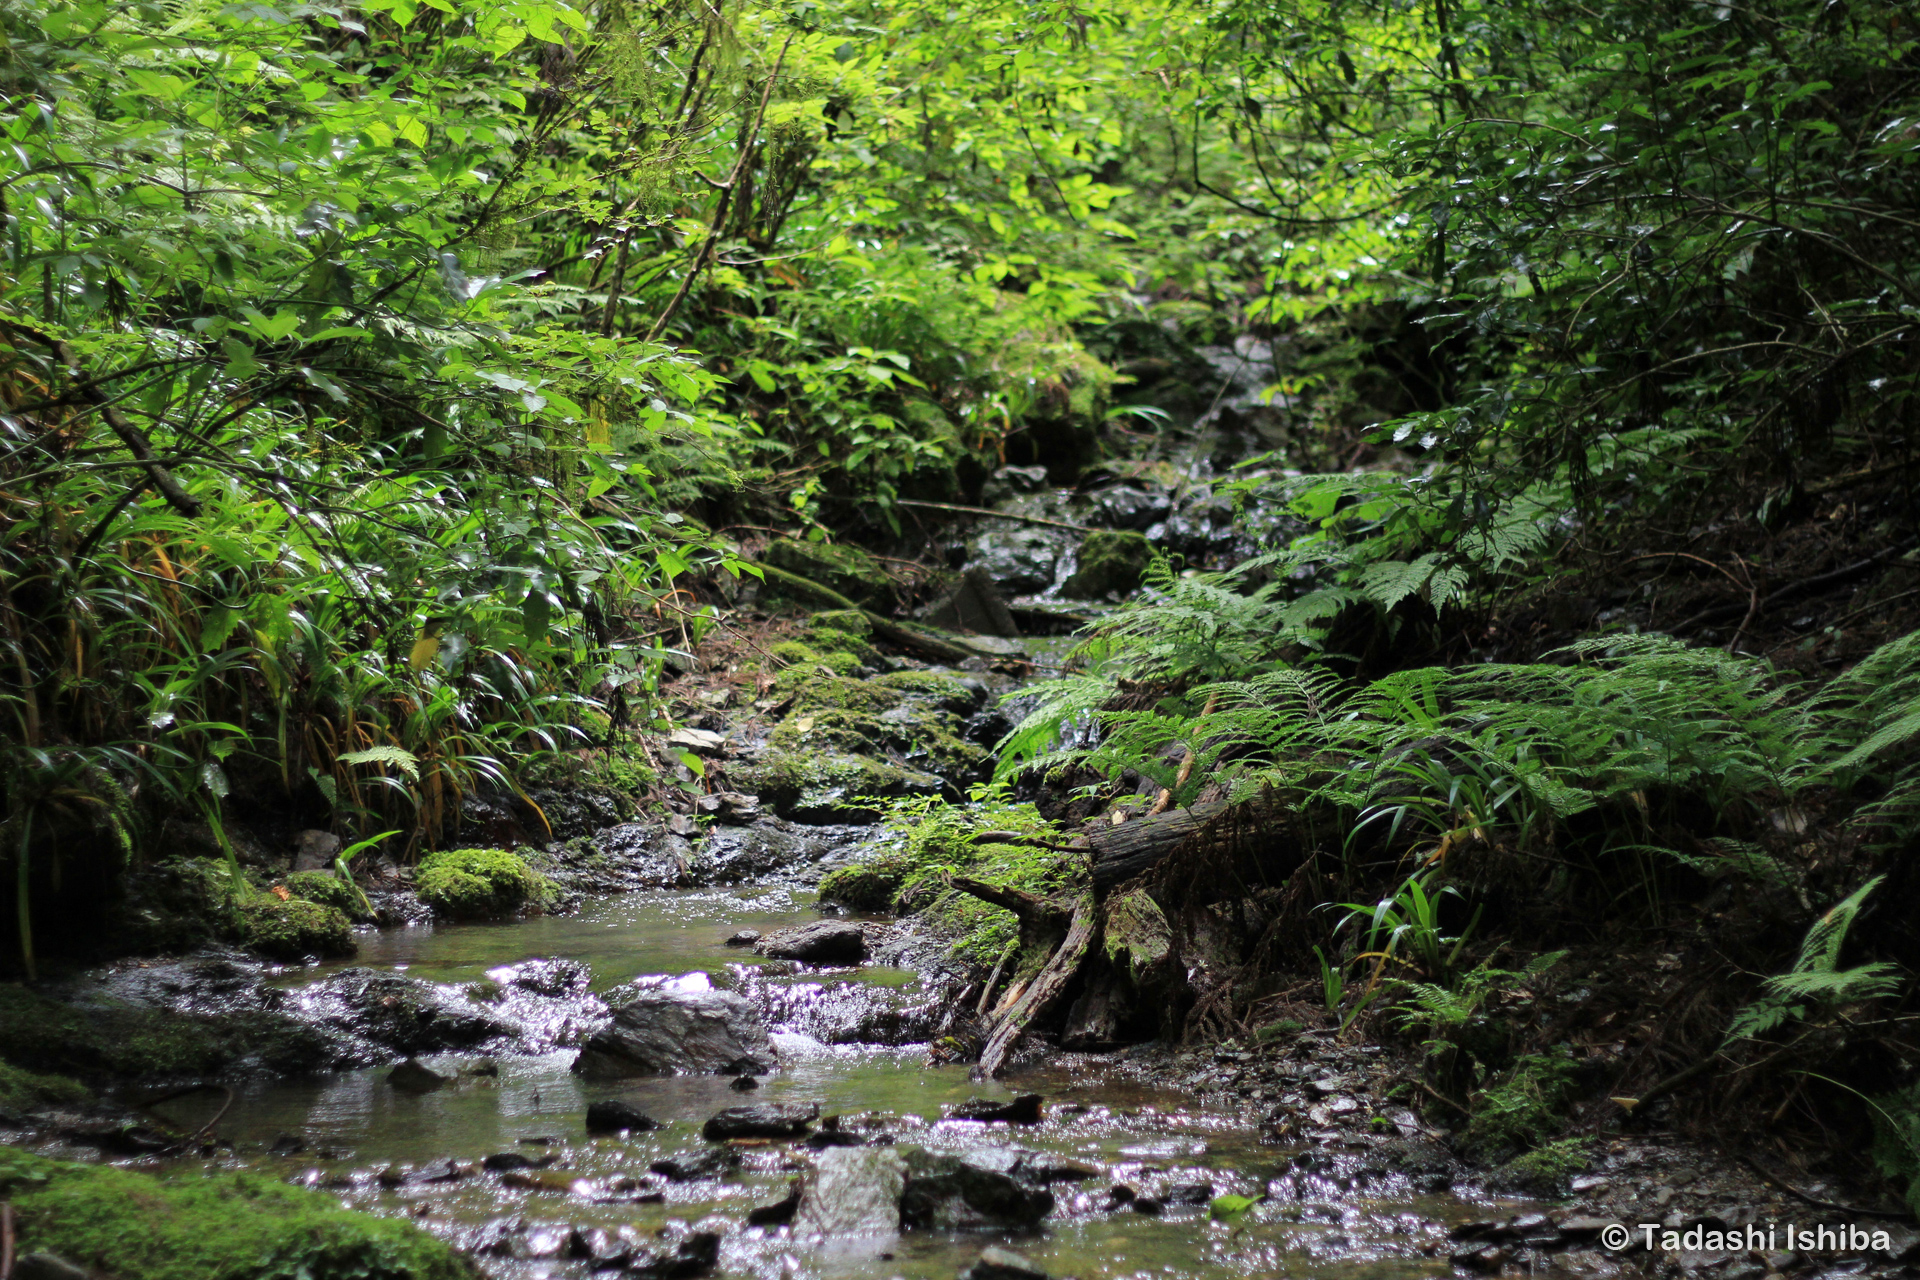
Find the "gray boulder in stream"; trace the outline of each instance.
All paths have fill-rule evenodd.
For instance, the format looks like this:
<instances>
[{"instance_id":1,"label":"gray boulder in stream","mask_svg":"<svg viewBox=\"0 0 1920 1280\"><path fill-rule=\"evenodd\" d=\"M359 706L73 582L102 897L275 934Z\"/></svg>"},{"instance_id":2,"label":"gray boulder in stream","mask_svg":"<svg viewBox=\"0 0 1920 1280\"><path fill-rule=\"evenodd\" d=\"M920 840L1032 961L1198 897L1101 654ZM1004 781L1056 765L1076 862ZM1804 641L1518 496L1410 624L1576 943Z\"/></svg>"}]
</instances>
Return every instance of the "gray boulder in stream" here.
<instances>
[{"instance_id":1,"label":"gray boulder in stream","mask_svg":"<svg viewBox=\"0 0 1920 1280\"><path fill-rule=\"evenodd\" d=\"M1013 1175L1025 1153L998 1149L978 1149L955 1154L933 1153L914 1147L903 1152L907 1177L899 1208L903 1226L945 1230L987 1228L1033 1228L1054 1208L1055 1197L1046 1190L1025 1185Z\"/></svg>"},{"instance_id":2,"label":"gray boulder in stream","mask_svg":"<svg viewBox=\"0 0 1920 1280\"><path fill-rule=\"evenodd\" d=\"M684 1074L762 1074L775 1069L775 1052L753 1003L729 991L646 990L614 1012L613 1022L588 1040L571 1068L577 1073L592 1078Z\"/></svg>"},{"instance_id":3,"label":"gray boulder in stream","mask_svg":"<svg viewBox=\"0 0 1920 1280\"><path fill-rule=\"evenodd\" d=\"M755 945L755 951L773 958L793 960L813 964L840 965L859 964L866 956L865 931L860 924L838 920L822 920L780 930L759 939Z\"/></svg>"},{"instance_id":4,"label":"gray boulder in stream","mask_svg":"<svg viewBox=\"0 0 1920 1280\"><path fill-rule=\"evenodd\" d=\"M906 1162L898 1152L887 1147L834 1148L822 1152L801 1189L793 1227L796 1237L819 1236L834 1240L896 1235L901 1225L901 1200L906 1184Z\"/></svg>"}]
</instances>

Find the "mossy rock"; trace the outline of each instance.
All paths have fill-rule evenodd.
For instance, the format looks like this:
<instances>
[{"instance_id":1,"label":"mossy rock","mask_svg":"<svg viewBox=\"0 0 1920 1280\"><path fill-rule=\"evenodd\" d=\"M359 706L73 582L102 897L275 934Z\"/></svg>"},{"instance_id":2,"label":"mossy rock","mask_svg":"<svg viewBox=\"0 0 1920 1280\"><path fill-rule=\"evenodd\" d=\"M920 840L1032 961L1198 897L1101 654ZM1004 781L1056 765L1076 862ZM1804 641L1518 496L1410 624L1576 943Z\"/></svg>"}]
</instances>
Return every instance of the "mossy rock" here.
<instances>
[{"instance_id":1,"label":"mossy rock","mask_svg":"<svg viewBox=\"0 0 1920 1280\"><path fill-rule=\"evenodd\" d=\"M879 565L868 553L856 547L779 538L769 545L761 558L768 564L816 583L863 607L872 607L882 602L887 593L884 586L886 578ZM790 596L798 592L773 578L767 585Z\"/></svg>"},{"instance_id":2,"label":"mossy rock","mask_svg":"<svg viewBox=\"0 0 1920 1280\"><path fill-rule=\"evenodd\" d=\"M295 897L337 909L350 920L357 921L369 918L363 897L351 883L328 871L294 872L283 879L282 884Z\"/></svg>"},{"instance_id":3,"label":"mossy rock","mask_svg":"<svg viewBox=\"0 0 1920 1280\"><path fill-rule=\"evenodd\" d=\"M64 1076L32 1072L0 1060L0 1113L17 1115L43 1107L81 1104L91 1099L91 1092L83 1085Z\"/></svg>"},{"instance_id":4,"label":"mossy rock","mask_svg":"<svg viewBox=\"0 0 1920 1280\"><path fill-rule=\"evenodd\" d=\"M306 1280L469 1280L475 1273L469 1264L451 1248L408 1222L342 1209L332 1197L248 1173L188 1171L173 1179L113 1167L53 1161L15 1148L0 1148L0 1195L13 1201L20 1253L45 1251L88 1269L128 1280L242 1280L298 1276Z\"/></svg>"},{"instance_id":5,"label":"mossy rock","mask_svg":"<svg viewBox=\"0 0 1920 1280\"><path fill-rule=\"evenodd\" d=\"M819 667L836 676L851 677L863 666L861 659L854 653L834 650L823 651L798 640L789 640L776 643L768 648L769 655L788 669L798 668L800 678L818 673Z\"/></svg>"},{"instance_id":6,"label":"mossy rock","mask_svg":"<svg viewBox=\"0 0 1920 1280\"><path fill-rule=\"evenodd\" d=\"M910 698L919 699L942 711L961 716L970 714L984 697L983 692L956 677L933 671L909 669L880 676L871 682L879 688L896 691Z\"/></svg>"},{"instance_id":7,"label":"mossy rock","mask_svg":"<svg viewBox=\"0 0 1920 1280\"><path fill-rule=\"evenodd\" d=\"M1502 1164L1494 1171L1493 1180L1496 1185L1518 1192L1543 1196L1559 1195L1568 1179L1591 1167L1592 1155L1589 1141L1582 1138L1567 1138L1547 1143L1534 1150Z\"/></svg>"},{"instance_id":8,"label":"mossy rock","mask_svg":"<svg viewBox=\"0 0 1920 1280\"><path fill-rule=\"evenodd\" d=\"M415 885L418 895L438 913L455 919L486 919L510 915L527 906L543 904L552 894L551 883L528 867L524 859L504 849L467 849L440 851L427 856L416 869Z\"/></svg>"},{"instance_id":9,"label":"mossy rock","mask_svg":"<svg viewBox=\"0 0 1920 1280\"><path fill-rule=\"evenodd\" d=\"M758 795L784 817L805 822L845 822L876 821L881 811L866 801L891 799L909 795L941 795L949 789L940 777L863 755L811 750L777 751L771 748L759 763L733 769L732 775L742 789Z\"/></svg>"},{"instance_id":10,"label":"mossy rock","mask_svg":"<svg viewBox=\"0 0 1920 1280\"><path fill-rule=\"evenodd\" d=\"M274 959L294 962L309 957L331 957L351 955L355 950L350 920L339 908L297 897L282 900L272 894L260 894L241 902L238 913L243 943L251 950Z\"/></svg>"},{"instance_id":11,"label":"mossy rock","mask_svg":"<svg viewBox=\"0 0 1920 1280\"><path fill-rule=\"evenodd\" d=\"M1077 570L1061 587L1062 595L1082 599L1099 599L1112 594L1126 594L1138 588L1152 560L1152 546L1141 533L1122 530L1096 530L1088 535L1077 552Z\"/></svg>"},{"instance_id":12,"label":"mossy rock","mask_svg":"<svg viewBox=\"0 0 1920 1280\"><path fill-rule=\"evenodd\" d=\"M1471 1117L1462 1138L1462 1148L1479 1159L1505 1158L1544 1144L1564 1127L1564 1110L1577 1094L1580 1069L1567 1046L1561 1044L1549 1053L1526 1055L1499 1081L1470 1095Z\"/></svg>"},{"instance_id":13,"label":"mossy rock","mask_svg":"<svg viewBox=\"0 0 1920 1280\"><path fill-rule=\"evenodd\" d=\"M884 857L872 862L840 867L826 874L819 883L819 896L822 901L837 902L857 911L878 913L892 910L901 889L914 868L907 860L895 857Z\"/></svg>"},{"instance_id":14,"label":"mossy rock","mask_svg":"<svg viewBox=\"0 0 1920 1280\"><path fill-rule=\"evenodd\" d=\"M137 1005L90 1004L83 1008L56 1002L25 988L0 984L0 1052L9 1063L35 1073L55 1072L85 1079L164 1077L214 1074L242 1061L275 1072L307 1070L329 1055L326 1033L269 1009L230 1014L188 1015Z\"/></svg>"}]
</instances>

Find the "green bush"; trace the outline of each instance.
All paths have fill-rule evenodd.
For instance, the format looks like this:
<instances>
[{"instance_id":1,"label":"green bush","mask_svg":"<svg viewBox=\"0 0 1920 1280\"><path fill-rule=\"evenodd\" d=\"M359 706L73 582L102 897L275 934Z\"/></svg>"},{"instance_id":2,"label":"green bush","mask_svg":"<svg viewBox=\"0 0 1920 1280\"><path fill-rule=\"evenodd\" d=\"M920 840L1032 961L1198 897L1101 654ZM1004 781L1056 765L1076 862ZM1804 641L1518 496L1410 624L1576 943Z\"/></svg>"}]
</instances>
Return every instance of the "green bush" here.
<instances>
[{"instance_id":1,"label":"green bush","mask_svg":"<svg viewBox=\"0 0 1920 1280\"><path fill-rule=\"evenodd\" d=\"M418 865L415 882L418 895L438 913L458 919L492 918L511 914L526 906L542 904L551 892L550 882L530 869L520 856L501 849L460 849L432 853Z\"/></svg>"},{"instance_id":2,"label":"green bush","mask_svg":"<svg viewBox=\"0 0 1920 1280\"><path fill-rule=\"evenodd\" d=\"M310 956L328 957L350 955L355 951L350 921L339 908L295 897L283 901L271 894L262 894L242 902L238 915L243 944L251 950L275 959L294 962Z\"/></svg>"},{"instance_id":3,"label":"green bush","mask_svg":"<svg viewBox=\"0 0 1920 1280\"><path fill-rule=\"evenodd\" d=\"M90 1269L130 1280L433 1280L467 1280L473 1270L452 1248L408 1223L342 1209L329 1197L251 1174L193 1171L174 1181L114 1167L57 1162L16 1149L0 1148L0 1193L15 1205L20 1252L46 1251Z\"/></svg>"}]
</instances>

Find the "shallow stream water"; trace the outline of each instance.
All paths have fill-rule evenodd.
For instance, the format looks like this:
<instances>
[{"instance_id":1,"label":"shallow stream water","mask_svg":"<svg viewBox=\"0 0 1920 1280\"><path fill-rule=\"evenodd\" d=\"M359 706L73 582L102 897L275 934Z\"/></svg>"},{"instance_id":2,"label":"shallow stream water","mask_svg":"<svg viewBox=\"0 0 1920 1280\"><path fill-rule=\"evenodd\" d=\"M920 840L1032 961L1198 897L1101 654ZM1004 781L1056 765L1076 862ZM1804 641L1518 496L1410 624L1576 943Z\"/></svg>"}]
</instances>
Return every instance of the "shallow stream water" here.
<instances>
[{"instance_id":1,"label":"shallow stream water","mask_svg":"<svg viewBox=\"0 0 1920 1280\"><path fill-rule=\"evenodd\" d=\"M1490 1206L1416 1192L1398 1175L1368 1173L1354 1156L1262 1143L1256 1118L1152 1086L1128 1055L1063 1057L1004 1084L969 1081L966 1065L930 1066L928 1045L828 1044L799 1028L819 1026L818 1008L877 984L894 1000L914 1000L918 978L897 968L794 972L723 945L727 935L744 928L766 930L817 918L806 892L781 890L650 892L593 900L576 914L499 924L404 928L363 936L358 964L449 985L495 982L531 956L565 957L588 965L595 992L635 980L710 983L756 992L768 1009L782 1068L745 1093L721 1077L668 1077L588 1084L569 1072L574 1050L492 1058L447 1053L423 1061L455 1080L433 1093L408 1094L387 1083L388 1067L242 1085L218 1125L234 1152L225 1161L330 1190L355 1207L406 1216L476 1252L489 1274L514 1278L587 1276L592 1260L568 1256L622 1237L646 1242L694 1229L723 1231L720 1274L786 1277L952 1279L992 1243L1016 1249L1054 1276L1198 1279L1284 1275L1375 1277L1446 1274L1446 1226L1485 1214ZM718 1109L750 1102L813 1102L854 1130L936 1150L1015 1146L1083 1165L1084 1179L1053 1182L1057 1206L1036 1234L918 1232L867 1242L799 1241L784 1227L743 1227L747 1209L779 1200L816 1154L797 1143L742 1144L740 1168L723 1177L674 1182L648 1171L656 1159L709 1151L699 1126ZM1010 1098L1015 1092L1045 1095L1045 1121L1032 1127L941 1120L942 1110L973 1096ZM661 1122L661 1129L624 1138L586 1136L582 1117L589 1100L619 1096ZM1211 1195L1269 1196L1233 1226L1208 1220ZM169 1102L167 1115L190 1125L212 1117L217 1098ZM492 1173L479 1162L505 1152L552 1161L546 1168ZM1115 1204L1114 1186L1169 1203L1158 1217ZM324 967L290 972L290 986L318 981Z\"/></svg>"}]
</instances>

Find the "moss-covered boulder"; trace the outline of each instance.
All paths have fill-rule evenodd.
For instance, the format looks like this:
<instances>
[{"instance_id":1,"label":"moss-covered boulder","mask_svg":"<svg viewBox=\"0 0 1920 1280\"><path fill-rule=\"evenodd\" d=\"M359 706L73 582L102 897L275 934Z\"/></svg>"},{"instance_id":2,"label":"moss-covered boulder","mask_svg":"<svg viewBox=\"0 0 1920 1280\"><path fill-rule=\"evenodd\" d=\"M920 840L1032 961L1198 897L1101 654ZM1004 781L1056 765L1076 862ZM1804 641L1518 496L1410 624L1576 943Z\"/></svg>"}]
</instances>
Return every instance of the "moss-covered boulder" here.
<instances>
[{"instance_id":1,"label":"moss-covered boulder","mask_svg":"<svg viewBox=\"0 0 1920 1280\"><path fill-rule=\"evenodd\" d=\"M330 871L305 871L291 874L281 882L294 897L337 909L351 921L360 921L372 918L368 904L355 885Z\"/></svg>"},{"instance_id":2,"label":"moss-covered boulder","mask_svg":"<svg viewBox=\"0 0 1920 1280\"><path fill-rule=\"evenodd\" d=\"M485 919L511 915L525 907L542 905L552 893L550 882L532 870L520 856L502 849L461 849L436 852L423 859L416 870L415 883L417 894L438 913L454 919Z\"/></svg>"},{"instance_id":3,"label":"moss-covered boulder","mask_svg":"<svg viewBox=\"0 0 1920 1280\"><path fill-rule=\"evenodd\" d=\"M252 1174L192 1171L170 1179L113 1167L53 1161L18 1149L0 1147L0 1198L10 1199L15 1210L19 1253L48 1252L94 1272L131 1280L254 1280L258 1277L300 1276L310 1280L465 1280L476 1273L453 1249L408 1222L344 1210L330 1197Z\"/></svg>"},{"instance_id":4,"label":"moss-covered boulder","mask_svg":"<svg viewBox=\"0 0 1920 1280\"><path fill-rule=\"evenodd\" d=\"M820 668L789 667L778 675L776 689L789 705L757 761L732 769L732 780L786 817L819 822L870 820L878 815L877 807L860 801L954 792L983 775L991 759L986 749L961 737L963 710L972 708L976 693L959 681L925 672L904 672L860 681Z\"/></svg>"},{"instance_id":5,"label":"moss-covered boulder","mask_svg":"<svg viewBox=\"0 0 1920 1280\"><path fill-rule=\"evenodd\" d=\"M0 1060L0 1114L18 1115L44 1107L83 1103L91 1097L90 1091L83 1085L64 1076L33 1072Z\"/></svg>"},{"instance_id":6,"label":"moss-covered boulder","mask_svg":"<svg viewBox=\"0 0 1920 1280\"><path fill-rule=\"evenodd\" d=\"M786 668L799 668L802 677L823 671L831 675L847 677L853 676L863 664L856 654L847 651L819 650L800 640L786 640L770 646L767 653Z\"/></svg>"},{"instance_id":7,"label":"moss-covered boulder","mask_svg":"<svg viewBox=\"0 0 1920 1280\"><path fill-rule=\"evenodd\" d=\"M355 950L350 921L340 909L298 897L280 898L267 892L244 898L237 911L242 941L249 949L273 959L290 961L351 955Z\"/></svg>"},{"instance_id":8,"label":"moss-covered boulder","mask_svg":"<svg viewBox=\"0 0 1920 1280\"><path fill-rule=\"evenodd\" d=\"M1113 594L1125 594L1138 588L1152 560L1152 546L1141 533L1122 530L1096 530L1088 535L1079 548L1076 570L1060 588L1063 595L1083 599L1098 599Z\"/></svg>"}]
</instances>

